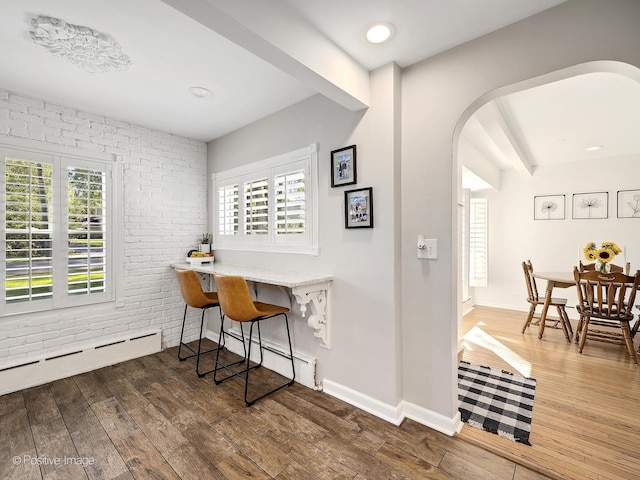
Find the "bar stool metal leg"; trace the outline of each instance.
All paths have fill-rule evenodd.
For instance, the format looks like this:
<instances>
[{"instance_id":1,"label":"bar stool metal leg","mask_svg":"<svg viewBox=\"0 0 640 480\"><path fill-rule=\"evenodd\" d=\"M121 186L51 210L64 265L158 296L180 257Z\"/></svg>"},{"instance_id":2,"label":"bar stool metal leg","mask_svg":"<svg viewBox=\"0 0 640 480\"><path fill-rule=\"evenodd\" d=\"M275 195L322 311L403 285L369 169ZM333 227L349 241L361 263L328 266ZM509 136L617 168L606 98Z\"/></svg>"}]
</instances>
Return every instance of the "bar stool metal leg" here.
<instances>
[{"instance_id":1,"label":"bar stool metal leg","mask_svg":"<svg viewBox=\"0 0 640 480\"><path fill-rule=\"evenodd\" d=\"M213 372L213 369L205 372L200 372L199 366L200 364L200 356L209 353L215 352L220 348L224 348L224 334L222 337L222 344L218 343L216 347L202 352L202 338L205 320L205 313L207 308L202 309L197 351L187 344L183 343L184 332L188 305L185 304L179 347L178 352L178 358L180 361L184 361L190 358L196 357L196 374L201 378L209 373ZM181 354L183 347L190 351L192 355L182 356Z\"/></svg>"},{"instance_id":2,"label":"bar stool metal leg","mask_svg":"<svg viewBox=\"0 0 640 480\"><path fill-rule=\"evenodd\" d=\"M247 367L245 373L245 385L244 400L246 405L250 406L259 400L288 386L292 385L295 381L295 370L290 333L287 314L281 314L284 316L287 334L289 349L289 357L285 357L291 359L292 371L292 378L287 382L254 398L250 400L248 399L249 373L253 368L257 368L262 365L263 357L263 348L261 340L260 324L258 320L251 322L249 341L249 355L247 358ZM258 323L258 332L260 355L260 362L253 367L249 368L249 362L251 347L251 340L252 336L251 333L254 323Z\"/></svg>"}]
</instances>

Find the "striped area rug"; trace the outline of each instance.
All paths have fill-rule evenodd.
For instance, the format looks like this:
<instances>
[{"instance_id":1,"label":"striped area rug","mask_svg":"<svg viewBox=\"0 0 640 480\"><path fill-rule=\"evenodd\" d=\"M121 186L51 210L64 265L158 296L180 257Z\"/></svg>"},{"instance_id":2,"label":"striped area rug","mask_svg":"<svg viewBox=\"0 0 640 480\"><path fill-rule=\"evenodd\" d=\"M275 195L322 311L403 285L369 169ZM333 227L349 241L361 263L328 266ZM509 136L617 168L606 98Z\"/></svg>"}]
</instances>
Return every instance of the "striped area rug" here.
<instances>
[{"instance_id":1,"label":"striped area rug","mask_svg":"<svg viewBox=\"0 0 640 480\"><path fill-rule=\"evenodd\" d=\"M458 368L458 391L459 409L463 422L475 427L510 439L530 446L529 440L536 380L508 372L467 362L461 361Z\"/></svg>"}]
</instances>

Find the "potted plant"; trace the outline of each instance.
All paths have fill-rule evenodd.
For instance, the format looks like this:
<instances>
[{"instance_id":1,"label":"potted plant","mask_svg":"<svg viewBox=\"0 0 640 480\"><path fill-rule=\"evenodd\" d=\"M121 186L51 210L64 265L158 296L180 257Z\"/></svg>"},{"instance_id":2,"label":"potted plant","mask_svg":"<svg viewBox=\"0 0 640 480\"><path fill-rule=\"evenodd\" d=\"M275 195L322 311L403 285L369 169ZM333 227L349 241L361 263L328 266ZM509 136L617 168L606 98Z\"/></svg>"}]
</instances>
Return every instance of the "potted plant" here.
<instances>
[{"instance_id":1,"label":"potted plant","mask_svg":"<svg viewBox=\"0 0 640 480\"><path fill-rule=\"evenodd\" d=\"M200 244L199 247L199 251L202 252L206 253L210 253L211 249L212 235L211 233L204 233L200 236L199 240Z\"/></svg>"}]
</instances>

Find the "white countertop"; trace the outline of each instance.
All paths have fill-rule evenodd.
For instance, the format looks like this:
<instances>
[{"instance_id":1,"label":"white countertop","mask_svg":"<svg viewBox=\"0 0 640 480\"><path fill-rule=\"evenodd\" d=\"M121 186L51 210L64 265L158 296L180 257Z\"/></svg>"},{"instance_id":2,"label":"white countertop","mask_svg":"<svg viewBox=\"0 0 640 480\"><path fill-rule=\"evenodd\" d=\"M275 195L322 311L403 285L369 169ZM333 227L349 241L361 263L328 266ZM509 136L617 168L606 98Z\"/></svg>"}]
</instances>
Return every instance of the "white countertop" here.
<instances>
[{"instance_id":1,"label":"white countertop","mask_svg":"<svg viewBox=\"0 0 640 480\"><path fill-rule=\"evenodd\" d=\"M198 272L211 274L215 273L223 275L235 275L244 277L246 280L251 281L282 286L292 288L326 282L330 282L335 278L331 275L265 269L245 266L216 263L198 265L186 263L172 263L171 267L175 268L188 269Z\"/></svg>"}]
</instances>

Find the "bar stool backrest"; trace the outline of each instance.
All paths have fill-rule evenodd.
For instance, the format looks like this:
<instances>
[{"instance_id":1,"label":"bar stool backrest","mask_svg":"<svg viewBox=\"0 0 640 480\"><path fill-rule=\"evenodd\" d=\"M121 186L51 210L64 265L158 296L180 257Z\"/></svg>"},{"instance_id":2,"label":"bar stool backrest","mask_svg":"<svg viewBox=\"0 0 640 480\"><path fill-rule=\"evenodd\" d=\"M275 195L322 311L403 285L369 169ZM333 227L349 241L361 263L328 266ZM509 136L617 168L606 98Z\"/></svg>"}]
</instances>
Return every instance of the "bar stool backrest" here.
<instances>
[{"instance_id":1,"label":"bar stool backrest","mask_svg":"<svg viewBox=\"0 0 640 480\"><path fill-rule=\"evenodd\" d=\"M214 274L216 288L221 307L227 317L235 321L242 322L254 320L261 316L261 312L257 310L251 296L246 280L240 276L231 276Z\"/></svg>"},{"instance_id":2,"label":"bar stool backrest","mask_svg":"<svg viewBox=\"0 0 640 480\"><path fill-rule=\"evenodd\" d=\"M186 304L194 308L201 308L212 304L212 298L206 296L203 290L197 275L195 271L183 269L175 269L183 298Z\"/></svg>"}]
</instances>

